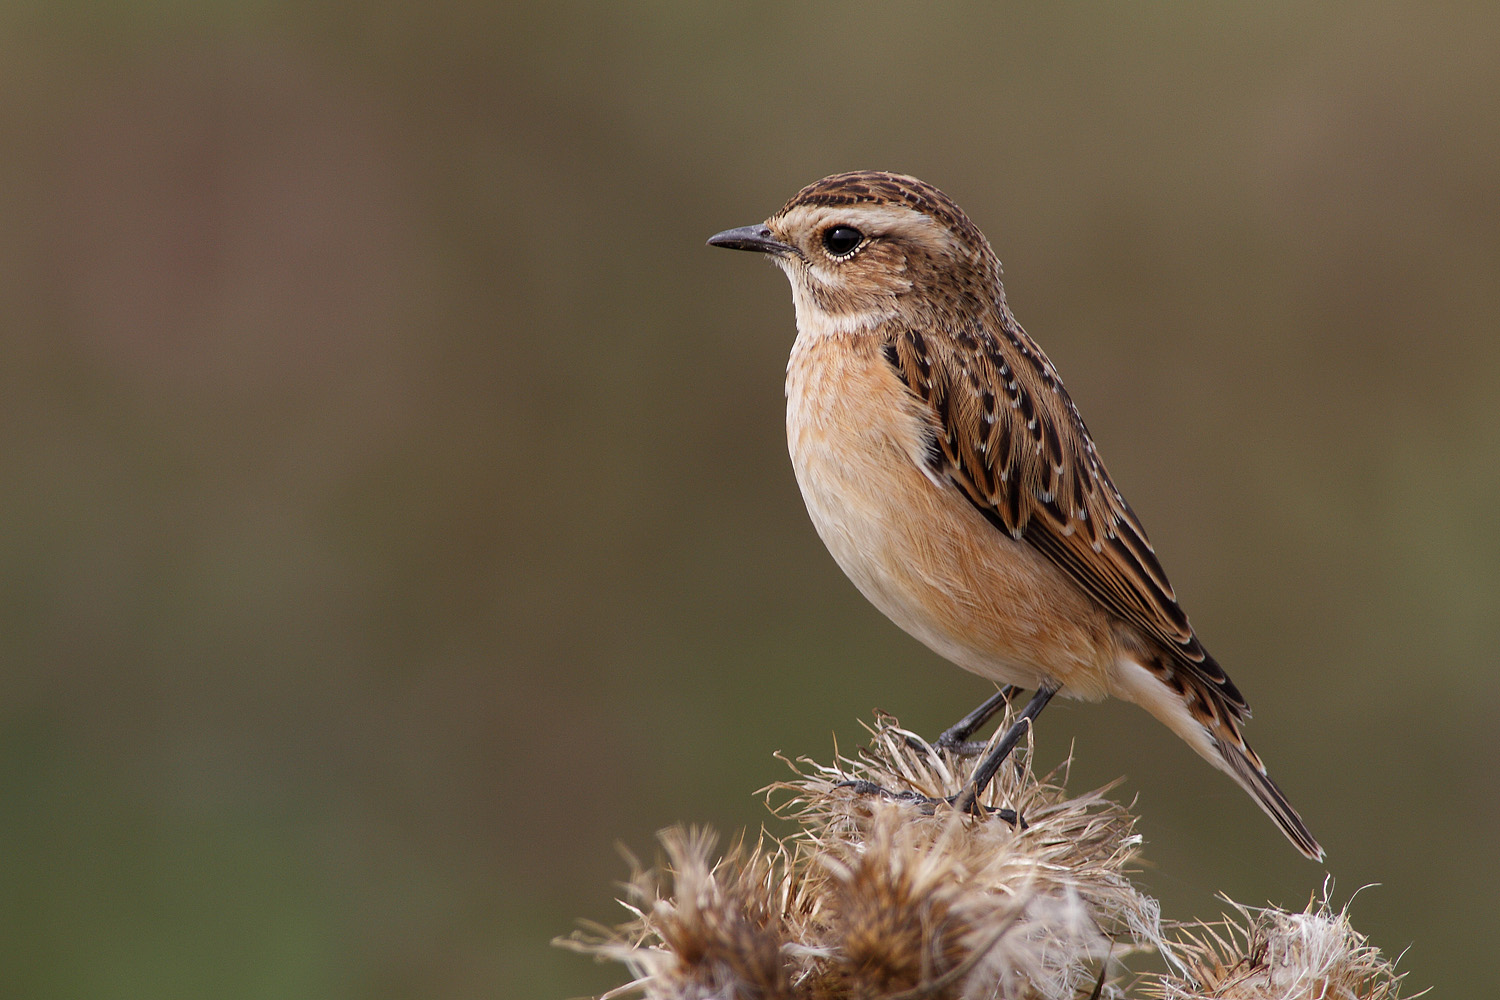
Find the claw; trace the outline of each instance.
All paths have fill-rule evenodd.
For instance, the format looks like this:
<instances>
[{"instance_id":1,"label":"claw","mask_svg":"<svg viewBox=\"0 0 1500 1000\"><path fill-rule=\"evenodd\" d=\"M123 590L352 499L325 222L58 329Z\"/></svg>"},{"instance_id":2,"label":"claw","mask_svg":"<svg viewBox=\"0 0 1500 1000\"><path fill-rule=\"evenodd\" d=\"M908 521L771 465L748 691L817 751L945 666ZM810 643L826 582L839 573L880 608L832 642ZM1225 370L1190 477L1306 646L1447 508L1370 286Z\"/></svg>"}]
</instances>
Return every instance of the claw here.
<instances>
[{"instance_id":1,"label":"claw","mask_svg":"<svg viewBox=\"0 0 1500 1000\"><path fill-rule=\"evenodd\" d=\"M1003 821L1020 830L1028 829L1029 825L1017 811L1010 809L985 806L971 799L966 807L969 814L982 817L987 815L997 817ZM961 793L942 799L951 807L960 808L960 800L965 796Z\"/></svg>"},{"instance_id":2,"label":"claw","mask_svg":"<svg viewBox=\"0 0 1500 1000\"><path fill-rule=\"evenodd\" d=\"M933 815L939 802L953 808L960 808L959 802L965 797L963 793L941 798L934 798L912 790L893 792L878 784L864 779L850 779L836 783L835 788L847 788L860 795L876 795L889 800L917 803L924 815ZM970 814L981 817L994 816L1021 830L1028 829L1028 824L1015 810L985 806L970 798L966 809Z\"/></svg>"},{"instance_id":3,"label":"claw","mask_svg":"<svg viewBox=\"0 0 1500 1000\"><path fill-rule=\"evenodd\" d=\"M970 757L977 756L983 753L987 747L986 741L968 740L952 736L948 733L944 733L938 739L934 745L937 749L946 750L960 757Z\"/></svg>"},{"instance_id":4,"label":"claw","mask_svg":"<svg viewBox=\"0 0 1500 1000\"><path fill-rule=\"evenodd\" d=\"M836 783L835 788L848 788L860 795L877 795L888 800L913 802L922 806L925 814L932 814L936 800L913 790L906 790L899 792L893 792L878 784L864 779L851 779Z\"/></svg>"}]
</instances>

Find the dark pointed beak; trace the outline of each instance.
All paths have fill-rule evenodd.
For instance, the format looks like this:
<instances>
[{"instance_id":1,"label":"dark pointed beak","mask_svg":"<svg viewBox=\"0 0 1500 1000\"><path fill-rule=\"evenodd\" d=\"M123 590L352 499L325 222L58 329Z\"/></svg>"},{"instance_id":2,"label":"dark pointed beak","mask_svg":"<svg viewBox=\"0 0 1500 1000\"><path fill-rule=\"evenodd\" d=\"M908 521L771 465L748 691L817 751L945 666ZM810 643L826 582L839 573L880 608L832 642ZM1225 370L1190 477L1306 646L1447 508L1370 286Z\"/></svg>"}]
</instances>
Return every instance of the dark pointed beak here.
<instances>
[{"instance_id":1,"label":"dark pointed beak","mask_svg":"<svg viewBox=\"0 0 1500 1000\"><path fill-rule=\"evenodd\" d=\"M711 246L779 255L794 252L792 247L775 239L770 228L762 223L728 230L719 233L707 239L707 244Z\"/></svg>"}]
</instances>

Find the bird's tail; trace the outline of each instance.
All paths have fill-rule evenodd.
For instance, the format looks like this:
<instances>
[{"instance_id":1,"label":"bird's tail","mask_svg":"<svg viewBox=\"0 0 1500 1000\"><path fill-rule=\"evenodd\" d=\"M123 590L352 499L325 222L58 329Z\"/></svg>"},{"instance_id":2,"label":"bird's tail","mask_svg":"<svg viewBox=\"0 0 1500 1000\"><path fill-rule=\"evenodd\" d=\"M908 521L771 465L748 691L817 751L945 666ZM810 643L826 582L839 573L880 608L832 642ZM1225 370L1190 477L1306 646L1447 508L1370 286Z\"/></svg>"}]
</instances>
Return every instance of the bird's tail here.
<instances>
[{"instance_id":1,"label":"bird's tail","mask_svg":"<svg viewBox=\"0 0 1500 1000\"><path fill-rule=\"evenodd\" d=\"M1245 712L1226 702L1213 685L1176 667L1164 658L1147 666L1126 660L1116 680L1117 693L1139 704L1176 733L1207 761L1226 773L1245 789L1301 853L1312 860L1323 861L1323 850L1277 785L1270 779L1260 759L1243 738L1239 724Z\"/></svg>"},{"instance_id":2,"label":"bird's tail","mask_svg":"<svg viewBox=\"0 0 1500 1000\"><path fill-rule=\"evenodd\" d=\"M1214 761L1251 795L1262 809L1276 824L1296 848L1306 857L1321 862L1324 858L1324 851L1280 789L1268 775L1262 762L1231 723L1222 733L1214 738L1215 748L1222 763Z\"/></svg>"}]
</instances>

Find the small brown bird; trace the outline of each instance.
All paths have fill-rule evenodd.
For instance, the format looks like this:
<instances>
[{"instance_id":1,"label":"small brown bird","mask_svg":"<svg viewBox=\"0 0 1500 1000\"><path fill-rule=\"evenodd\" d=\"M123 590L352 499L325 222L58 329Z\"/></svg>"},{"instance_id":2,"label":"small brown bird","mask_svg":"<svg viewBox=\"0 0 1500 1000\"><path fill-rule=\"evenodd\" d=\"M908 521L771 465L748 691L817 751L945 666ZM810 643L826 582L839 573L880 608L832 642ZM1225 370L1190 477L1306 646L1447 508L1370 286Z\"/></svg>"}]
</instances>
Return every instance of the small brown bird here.
<instances>
[{"instance_id":1,"label":"small brown bird","mask_svg":"<svg viewBox=\"0 0 1500 1000\"><path fill-rule=\"evenodd\" d=\"M805 187L765 223L717 233L709 245L766 253L790 279L798 328L787 371L787 433L795 474L816 529L839 565L868 599L899 626L951 662L1007 686L942 736L940 743L961 744L1020 686L1037 692L954 804L970 809L1002 760L1054 693L1091 700L1113 695L1139 704L1242 786L1305 856L1322 860L1320 847L1241 734L1248 703L1194 633L1134 513L1114 485L1054 366L1013 317L1004 297L1000 264L983 234L951 199L927 183L908 176L873 171L837 174Z\"/></svg>"}]
</instances>

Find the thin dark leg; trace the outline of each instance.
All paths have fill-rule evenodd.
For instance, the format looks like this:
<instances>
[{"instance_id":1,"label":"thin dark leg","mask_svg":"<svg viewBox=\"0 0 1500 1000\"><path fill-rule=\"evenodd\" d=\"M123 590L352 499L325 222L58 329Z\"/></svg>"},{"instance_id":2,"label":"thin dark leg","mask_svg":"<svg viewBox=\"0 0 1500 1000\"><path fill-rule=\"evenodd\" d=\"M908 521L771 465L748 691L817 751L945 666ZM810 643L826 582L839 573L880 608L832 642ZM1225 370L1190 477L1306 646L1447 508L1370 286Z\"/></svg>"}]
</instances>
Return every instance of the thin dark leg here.
<instances>
[{"instance_id":1,"label":"thin dark leg","mask_svg":"<svg viewBox=\"0 0 1500 1000\"><path fill-rule=\"evenodd\" d=\"M989 721L1020 689L1015 685L1005 684L975 709L971 711L950 728L941 733L933 745L938 748L978 753L984 748L981 743L977 749L970 749L969 738Z\"/></svg>"},{"instance_id":2,"label":"thin dark leg","mask_svg":"<svg viewBox=\"0 0 1500 1000\"><path fill-rule=\"evenodd\" d=\"M953 802L955 808L964 811L973 811L978 798L1023 735L1058 689L1054 686L1042 686L1036 693L995 746L976 768L971 780Z\"/></svg>"}]
</instances>

